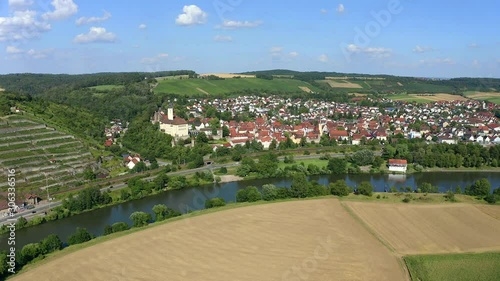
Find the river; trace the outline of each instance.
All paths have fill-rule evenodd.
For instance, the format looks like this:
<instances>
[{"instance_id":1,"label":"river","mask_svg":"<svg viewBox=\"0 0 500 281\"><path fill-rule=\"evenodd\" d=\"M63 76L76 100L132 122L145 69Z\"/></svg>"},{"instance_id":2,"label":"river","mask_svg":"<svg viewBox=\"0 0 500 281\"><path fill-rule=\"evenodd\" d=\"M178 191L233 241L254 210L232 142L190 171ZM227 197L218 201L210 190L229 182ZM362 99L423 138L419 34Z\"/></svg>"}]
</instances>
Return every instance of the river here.
<instances>
[{"instance_id":1,"label":"river","mask_svg":"<svg viewBox=\"0 0 500 281\"><path fill-rule=\"evenodd\" d=\"M95 235L102 235L105 226L121 221L131 224L129 217L132 212L141 211L152 213L152 207L157 204L165 204L170 207L184 213L189 210L196 210L203 209L205 200L214 197L222 197L228 202L235 201L235 197L238 190L252 185L260 188L264 184L273 184L280 187L289 187L292 182L289 178L268 179L233 182L216 185L211 185L170 191L136 200L115 205L59 220L23 229L16 230L16 248L21 249L25 244L39 241L50 234L57 234L63 241L67 241L68 236L75 232L77 227L83 227ZM487 178L492 185L492 189L500 186L500 173L488 172L429 172L409 175L369 174L343 175L330 175L312 176L309 180L316 180L321 184L326 185L330 182L340 179L345 179L349 186L354 187L363 181L370 181L376 190L380 192L393 186L400 187L409 186L413 189L424 182L428 182L439 187L439 192L445 192L450 189L454 190L459 185L463 190L465 186L481 178ZM6 234L0 236L0 250L8 249Z\"/></svg>"}]
</instances>

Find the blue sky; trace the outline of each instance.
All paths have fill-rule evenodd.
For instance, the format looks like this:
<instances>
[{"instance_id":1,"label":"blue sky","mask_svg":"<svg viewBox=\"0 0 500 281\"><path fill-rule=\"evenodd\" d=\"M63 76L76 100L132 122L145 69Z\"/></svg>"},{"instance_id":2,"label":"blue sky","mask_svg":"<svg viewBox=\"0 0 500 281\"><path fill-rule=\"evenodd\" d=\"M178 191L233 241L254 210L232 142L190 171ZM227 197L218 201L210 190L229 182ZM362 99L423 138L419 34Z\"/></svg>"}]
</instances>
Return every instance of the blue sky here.
<instances>
[{"instance_id":1,"label":"blue sky","mask_svg":"<svg viewBox=\"0 0 500 281\"><path fill-rule=\"evenodd\" d=\"M431 77L500 77L500 19L497 14L500 9L500 2L495 0L473 1L389 0L289 1L239 0L169 0L123 1L100 0L0 0L0 73L34 72L41 73L78 73L191 69L199 73L218 72L238 72L279 68L306 71L329 71Z\"/></svg>"}]
</instances>

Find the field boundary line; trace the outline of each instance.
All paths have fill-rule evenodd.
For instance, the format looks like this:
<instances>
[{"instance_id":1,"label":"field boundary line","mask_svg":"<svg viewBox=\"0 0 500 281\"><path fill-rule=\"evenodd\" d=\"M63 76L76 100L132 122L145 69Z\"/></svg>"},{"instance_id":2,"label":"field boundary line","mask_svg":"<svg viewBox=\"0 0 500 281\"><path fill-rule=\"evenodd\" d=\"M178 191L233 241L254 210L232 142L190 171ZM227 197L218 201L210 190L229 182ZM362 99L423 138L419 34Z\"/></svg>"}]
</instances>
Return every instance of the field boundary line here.
<instances>
[{"instance_id":1,"label":"field boundary line","mask_svg":"<svg viewBox=\"0 0 500 281\"><path fill-rule=\"evenodd\" d=\"M407 276L407 280L412 280L411 275L402 255L397 252L395 248L394 248L386 241L373 229L367 224L348 206L342 200L338 200L343 209L356 221L364 228L375 238L392 253L395 255L401 267L401 269L405 274Z\"/></svg>"}]
</instances>

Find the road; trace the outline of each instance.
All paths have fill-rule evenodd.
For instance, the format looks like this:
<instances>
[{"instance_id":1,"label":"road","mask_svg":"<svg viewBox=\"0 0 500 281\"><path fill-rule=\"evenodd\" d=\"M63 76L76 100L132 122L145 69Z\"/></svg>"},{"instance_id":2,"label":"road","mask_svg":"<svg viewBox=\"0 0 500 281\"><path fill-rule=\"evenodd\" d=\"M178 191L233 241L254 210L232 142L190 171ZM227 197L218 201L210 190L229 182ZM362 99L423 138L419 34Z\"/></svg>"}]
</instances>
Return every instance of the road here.
<instances>
[{"instance_id":1,"label":"road","mask_svg":"<svg viewBox=\"0 0 500 281\"><path fill-rule=\"evenodd\" d=\"M62 201L54 201L49 204L46 203L37 205L35 208L14 214L15 215L9 218L12 218L18 219L21 215L28 219L33 217L37 215L40 215L52 208L62 205ZM171 172L168 173L169 176L180 175L185 175L203 171L210 170L218 169L224 167L229 168L238 166L240 165L239 161L234 163L222 164L214 164L193 169ZM127 187L127 183L120 183L109 186L99 189L102 191L114 190L118 190ZM294 156L294 160L319 159L322 155L314 154L316 155L304 155ZM332 157L342 157L346 156L342 153L336 153L332 154L328 154ZM6 223L8 218L3 216L0 220L0 226ZM154 180L157 176L151 176L142 179L148 181ZM380 156L382 152L375 152L375 156ZM279 160L283 160L285 156L280 156L282 157L278 157Z\"/></svg>"}]
</instances>

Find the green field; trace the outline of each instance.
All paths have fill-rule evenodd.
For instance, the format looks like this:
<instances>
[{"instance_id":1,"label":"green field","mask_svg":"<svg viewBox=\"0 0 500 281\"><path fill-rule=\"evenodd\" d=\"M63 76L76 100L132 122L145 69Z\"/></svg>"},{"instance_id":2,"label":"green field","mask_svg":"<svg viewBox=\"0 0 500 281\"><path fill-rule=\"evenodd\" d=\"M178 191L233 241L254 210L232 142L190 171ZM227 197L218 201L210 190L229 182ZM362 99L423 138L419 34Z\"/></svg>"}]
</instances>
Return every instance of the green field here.
<instances>
[{"instance_id":1,"label":"green field","mask_svg":"<svg viewBox=\"0 0 500 281\"><path fill-rule=\"evenodd\" d=\"M408 256L404 258L410 272L412 280L438 280L443 281L448 280L459 281L463 280L488 281L500 280L500 253L478 253L476 254L456 254L430 255Z\"/></svg>"},{"instance_id":2,"label":"green field","mask_svg":"<svg viewBox=\"0 0 500 281\"><path fill-rule=\"evenodd\" d=\"M398 94L394 95L389 95L385 97L388 98L392 100L397 100L409 102L426 103L431 102L423 96L419 96L404 94Z\"/></svg>"},{"instance_id":3,"label":"green field","mask_svg":"<svg viewBox=\"0 0 500 281\"><path fill-rule=\"evenodd\" d=\"M122 89L125 87L122 85L101 85L92 87L89 88L100 92L105 92L110 91L116 89Z\"/></svg>"},{"instance_id":4,"label":"green field","mask_svg":"<svg viewBox=\"0 0 500 281\"><path fill-rule=\"evenodd\" d=\"M315 87L308 83L302 81L290 79L276 79L270 80L251 78L241 78L237 79L214 80L198 79L172 80L161 80L155 90L156 93L170 93L192 95L200 95L204 96L208 94L213 95L227 94L228 93L248 90L261 91L301 92L304 92L298 87L306 87L313 91L319 91Z\"/></svg>"},{"instance_id":5,"label":"green field","mask_svg":"<svg viewBox=\"0 0 500 281\"><path fill-rule=\"evenodd\" d=\"M319 168L323 168L327 166L328 164L328 160L312 159L302 159L304 160L299 159L292 163L285 163L282 161L279 162L278 167L279 168L284 168L288 166L290 167L294 165L301 165L301 163L303 163L305 167L306 168L307 168L309 164L313 164L319 167Z\"/></svg>"}]
</instances>

